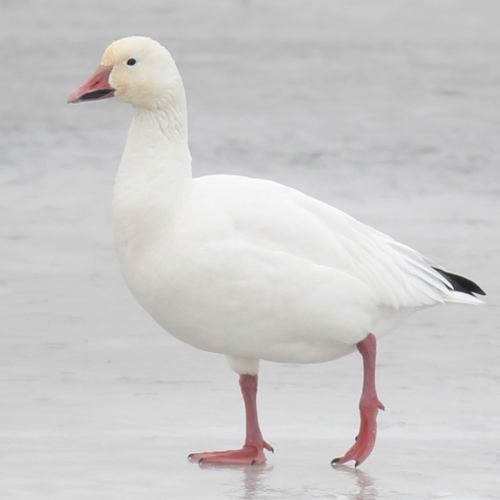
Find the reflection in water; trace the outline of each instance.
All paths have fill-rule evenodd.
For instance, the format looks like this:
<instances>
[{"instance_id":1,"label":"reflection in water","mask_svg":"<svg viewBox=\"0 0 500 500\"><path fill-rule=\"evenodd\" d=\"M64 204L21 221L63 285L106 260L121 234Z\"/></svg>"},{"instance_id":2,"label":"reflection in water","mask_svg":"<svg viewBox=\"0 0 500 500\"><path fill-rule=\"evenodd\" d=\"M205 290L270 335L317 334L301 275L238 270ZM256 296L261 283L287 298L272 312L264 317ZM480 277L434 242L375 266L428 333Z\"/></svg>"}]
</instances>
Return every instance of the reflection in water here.
<instances>
[{"instance_id":1,"label":"reflection in water","mask_svg":"<svg viewBox=\"0 0 500 500\"><path fill-rule=\"evenodd\" d=\"M246 465L216 464L202 464L198 465L204 469L222 469L226 471L233 471L243 478L240 490L243 494L238 497L242 500L255 500L257 492L261 494L266 488L266 477L268 477L273 468L270 464L254 465L250 466Z\"/></svg>"},{"instance_id":2,"label":"reflection in water","mask_svg":"<svg viewBox=\"0 0 500 500\"><path fill-rule=\"evenodd\" d=\"M355 478L359 491L349 494L347 498L354 500L376 500L378 497L378 492L374 486L374 480L371 476L359 469L357 469L343 465L337 465L332 468L343 473L348 474Z\"/></svg>"},{"instance_id":3,"label":"reflection in water","mask_svg":"<svg viewBox=\"0 0 500 500\"><path fill-rule=\"evenodd\" d=\"M207 469L230 471L242 481L235 489L234 495L230 498L238 498L242 500L251 500L268 498L266 492L276 495L280 491L271 486L271 473L274 467L269 464L255 465L251 466L245 465L215 464L200 464L200 468ZM377 500L379 496L378 492L374 485L375 481L370 475L361 470L343 465L338 465L332 468L339 473L349 475L354 481L354 483L348 492L343 493L341 498L346 498L350 500ZM278 498L291 498L286 494L291 492L282 491L283 495ZM332 491L332 495L324 498L340 498Z\"/></svg>"}]
</instances>

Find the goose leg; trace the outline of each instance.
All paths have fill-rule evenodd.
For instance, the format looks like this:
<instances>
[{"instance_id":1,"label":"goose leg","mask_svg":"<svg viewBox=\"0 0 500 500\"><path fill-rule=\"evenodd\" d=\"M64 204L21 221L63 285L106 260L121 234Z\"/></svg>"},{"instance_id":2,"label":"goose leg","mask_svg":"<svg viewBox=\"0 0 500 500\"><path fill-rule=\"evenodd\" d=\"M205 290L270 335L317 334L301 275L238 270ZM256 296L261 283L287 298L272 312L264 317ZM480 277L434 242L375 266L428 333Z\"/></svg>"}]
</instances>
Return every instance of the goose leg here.
<instances>
[{"instance_id":1,"label":"goose leg","mask_svg":"<svg viewBox=\"0 0 500 500\"><path fill-rule=\"evenodd\" d=\"M266 459L264 449L272 452L273 448L267 443L263 439L259 426L257 412L256 399L258 376L245 374L240 376L239 381L245 404L246 416L246 437L244 446L241 449L235 450L195 453L188 456L189 460L203 463L249 464L250 465L266 463Z\"/></svg>"},{"instance_id":2,"label":"goose leg","mask_svg":"<svg viewBox=\"0 0 500 500\"><path fill-rule=\"evenodd\" d=\"M376 339L373 334L369 334L365 339L356 345L363 358L364 376L362 393L359 406L361 421L359 433L354 444L343 457L336 458L332 461L332 465L341 464L345 463L351 460L355 460L355 467L361 464L371 453L374 447L376 439L377 429L376 417L379 409L384 410L384 406L378 399L376 391L375 382L376 348Z\"/></svg>"}]
</instances>

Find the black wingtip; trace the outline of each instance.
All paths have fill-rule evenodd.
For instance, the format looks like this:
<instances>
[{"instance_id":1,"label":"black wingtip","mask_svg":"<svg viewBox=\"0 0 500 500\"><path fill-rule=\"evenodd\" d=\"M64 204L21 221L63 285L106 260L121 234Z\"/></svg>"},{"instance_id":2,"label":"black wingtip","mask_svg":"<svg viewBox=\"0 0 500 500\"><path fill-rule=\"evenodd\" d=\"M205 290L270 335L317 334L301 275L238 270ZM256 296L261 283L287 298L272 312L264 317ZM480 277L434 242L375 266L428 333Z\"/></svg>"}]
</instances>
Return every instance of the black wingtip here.
<instances>
[{"instance_id":1,"label":"black wingtip","mask_svg":"<svg viewBox=\"0 0 500 500\"><path fill-rule=\"evenodd\" d=\"M438 268L434 267L434 269L444 277L445 277L450 284L453 290L471 295L477 294L480 295L486 295L486 293L474 282L462 276L450 273Z\"/></svg>"}]
</instances>

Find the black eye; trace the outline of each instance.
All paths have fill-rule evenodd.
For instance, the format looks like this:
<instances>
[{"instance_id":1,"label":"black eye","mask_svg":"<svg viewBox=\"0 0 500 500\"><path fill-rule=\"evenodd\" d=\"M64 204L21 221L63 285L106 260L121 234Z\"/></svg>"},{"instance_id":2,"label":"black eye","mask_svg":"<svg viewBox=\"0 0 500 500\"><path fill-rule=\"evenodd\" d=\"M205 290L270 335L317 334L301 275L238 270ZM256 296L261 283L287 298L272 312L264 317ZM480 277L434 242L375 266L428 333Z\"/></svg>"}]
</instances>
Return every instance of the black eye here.
<instances>
[{"instance_id":1,"label":"black eye","mask_svg":"<svg viewBox=\"0 0 500 500\"><path fill-rule=\"evenodd\" d=\"M133 58L131 58L127 61L127 65L132 66L134 66L135 65L137 61Z\"/></svg>"}]
</instances>

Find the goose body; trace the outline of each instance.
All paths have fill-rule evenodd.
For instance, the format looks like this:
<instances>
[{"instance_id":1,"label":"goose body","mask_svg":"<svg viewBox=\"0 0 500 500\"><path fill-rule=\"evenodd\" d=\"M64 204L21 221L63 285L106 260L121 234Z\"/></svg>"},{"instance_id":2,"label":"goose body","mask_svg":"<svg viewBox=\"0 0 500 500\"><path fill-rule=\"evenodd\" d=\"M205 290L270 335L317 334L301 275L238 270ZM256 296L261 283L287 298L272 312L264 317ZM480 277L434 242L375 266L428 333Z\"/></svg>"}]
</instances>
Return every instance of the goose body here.
<instances>
[{"instance_id":1,"label":"goose body","mask_svg":"<svg viewBox=\"0 0 500 500\"><path fill-rule=\"evenodd\" d=\"M235 176L210 176L195 180L179 202L174 220L158 224L152 237L149 229L140 223L141 230L132 230L137 245L122 237L130 223L115 203L115 230L119 259L126 281L137 299L162 327L180 339L198 348L228 355L283 362L311 363L332 360L350 352L371 331L377 332L377 337L388 331L397 321L414 310L450 300L460 300L462 294L448 290L443 276L438 274L419 254L344 214L299 192L272 182ZM152 212L145 198L133 212L141 222L140 211ZM474 298L465 294L464 299L473 302Z\"/></svg>"},{"instance_id":2,"label":"goose body","mask_svg":"<svg viewBox=\"0 0 500 500\"><path fill-rule=\"evenodd\" d=\"M100 68L85 84L69 96L70 103L114 97L134 105L135 113L116 181L113 205L113 229L119 263L124 277L134 297L166 331L194 347L227 355L231 367L238 373L247 409L247 438L243 449L192 455L196 460L245 463L264 462L263 448L270 449L259 432L255 403L258 360L301 363L316 363L335 359L358 349L365 360L365 400L370 398L369 425L361 428L359 441L340 461L363 461L373 448L376 433L375 416L382 406L376 396L374 380L375 339L389 331L396 323L414 311L446 302L481 303L474 295L485 293L471 281L437 268L421 254L336 209L298 191L270 181L222 174L193 179L188 145L186 102L181 78L168 51L148 37L129 37L113 43L105 52Z\"/></svg>"}]
</instances>

